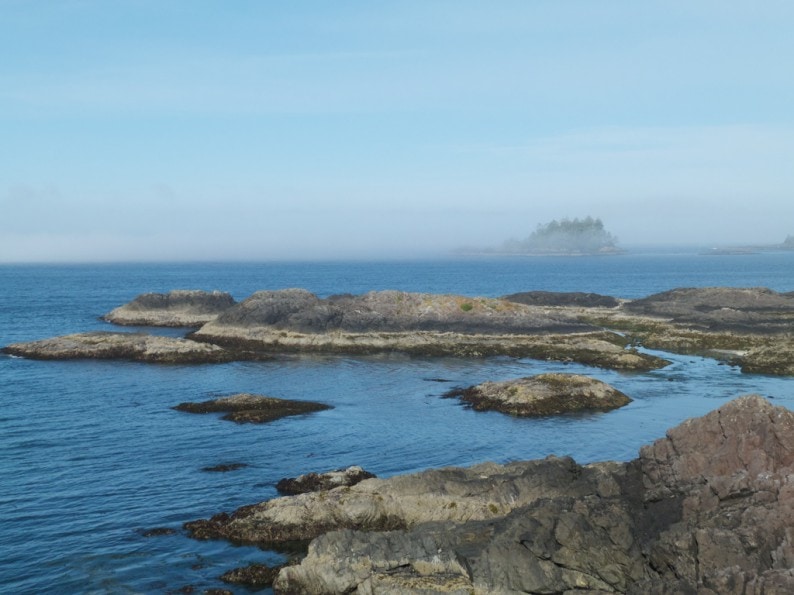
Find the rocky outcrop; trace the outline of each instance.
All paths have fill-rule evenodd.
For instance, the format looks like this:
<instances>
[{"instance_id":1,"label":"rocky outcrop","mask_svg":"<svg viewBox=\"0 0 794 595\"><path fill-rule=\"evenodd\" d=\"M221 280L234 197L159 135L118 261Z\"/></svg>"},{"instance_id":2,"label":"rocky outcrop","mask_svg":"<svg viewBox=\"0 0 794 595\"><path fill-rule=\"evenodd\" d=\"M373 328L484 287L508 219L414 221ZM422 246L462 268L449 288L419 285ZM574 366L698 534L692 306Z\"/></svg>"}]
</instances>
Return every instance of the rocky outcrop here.
<instances>
[{"instance_id":1,"label":"rocky outcrop","mask_svg":"<svg viewBox=\"0 0 794 595\"><path fill-rule=\"evenodd\" d=\"M283 417L303 414L330 409L330 405L308 401L289 400L244 393L196 403L186 402L178 405L173 408L185 412L201 414L222 412L227 413L221 419L242 423L266 423Z\"/></svg>"},{"instance_id":2,"label":"rocky outcrop","mask_svg":"<svg viewBox=\"0 0 794 595\"><path fill-rule=\"evenodd\" d=\"M283 478L276 484L276 488L281 494L290 495L327 490L339 487L349 487L367 479L375 478L376 476L359 466L351 466L346 468L320 473L312 472L293 478Z\"/></svg>"},{"instance_id":3,"label":"rocky outcrop","mask_svg":"<svg viewBox=\"0 0 794 595\"><path fill-rule=\"evenodd\" d=\"M794 320L794 296L764 288L746 288L713 287L709 288L678 288L626 303L624 307L629 312L668 319L678 323L684 323L694 328L712 331L748 332L758 334L790 332L792 320Z\"/></svg>"},{"instance_id":4,"label":"rocky outcrop","mask_svg":"<svg viewBox=\"0 0 794 595\"><path fill-rule=\"evenodd\" d=\"M740 366L743 372L780 375L794 375L794 340L785 337L770 344L759 346L749 350L737 358L737 362Z\"/></svg>"},{"instance_id":5,"label":"rocky outcrop","mask_svg":"<svg viewBox=\"0 0 794 595\"><path fill-rule=\"evenodd\" d=\"M120 359L156 363L182 364L187 363L218 363L231 361L239 357L219 346L178 338L151 335L139 333L105 332L88 332L29 342L12 344L2 349L3 353L35 359L55 360L70 359Z\"/></svg>"},{"instance_id":6,"label":"rocky outcrop","mask_svg":"<svg viewBox=\"0 0 794 595\"><path fill-rule=\"evenodd\" d=\"M194 339L238 349L262 352L309 352L360 355L392 351L424 356L477 356L506 355L577 362L615 369L647 370L662 367L670 362L627 348L628 340L615 333L599 330L577 320L579 313L549 312L544 308L528 306L497 299L384 291L355 296L341 295L322 300L304 289L258 292L190 335Z\"/></svg>"},{"instance_id":7,"label":"rocky outcrop","mask_svg":"<svg viewBox=\"0 0 794 595\"><path fill-rule=\"evenodd\" d=\"M345 332L350 333L395 333L413 331L448 332L467 334L529 334L545 332L567 333L595 330L564 313L549 313L504 300L489 298L472 298L463 296L391 291L375 291L356 296L347 294L321 299L302 288L274 291L260 291L224 313L213 323L202 329L200 334L211 334L213 328L232 327L256 328L261 327L305 333Z\"/></svg>"},{"instance_id":8,"label":"rocky outcrop","mask_svg":"<svg viewBox=\"0 0 794 595\"><path fill-rule=\"evenodd\" d=\"M282 569L274 584L275 593L486 593L503 592L558 593L576 591L627 593L793 593L794 589L794 412L752 395L731 402L704 417L688 421L669 431L666 437L642 449L638 458L628 463L600 463L582 466L565 457L503 465L485 464L466 469L450 468L385 479L369 479L351 487L276 499L188 525L194 536L266 545L285 540L314 538L302 564Z\"/></svg>"},{"instance_id":9,"label":"rocky outcrop","mask_svg":"<svg viewBox=\"0 0 794 595\"><path fill-rule=\"evenodd\" d=\"M174 290L167 293L148 293L140 295L130 302L115 309L102 317L113 324L138 326L197 327L215 319L218 315L233 306L236 302L229 293L217 291L185 290Z\"/></svg>"},{"instance_id":10,"label":"rocky outcrop","mask_svg":"<svg viewBox=\"0 0 794 595\"><path fill-rule=\"evenodd\" d=\"M591 410L606 411L623 406L632 401L629 397L604 382L587 376L572 374L550 373L499 382L488 382L462 389L455 389L446 393L446 397L456 397L478 411L486 411L493 410L516 416L541 416Z\"/></svg>"},{"instance_id":11,"label":"rocky outcrop","mask_svg":"<svg viewBox=\"0 0 794 595\"><path fill-rule=\"evenodd\" d=\"M599 308L615 308L619 306L621 301L616 298L595 293L572 292L530 291L507 295L500 298L512 302L535 306L543 306L566 307L571 306L576 307Z\"/></svg>"}]
</instances>

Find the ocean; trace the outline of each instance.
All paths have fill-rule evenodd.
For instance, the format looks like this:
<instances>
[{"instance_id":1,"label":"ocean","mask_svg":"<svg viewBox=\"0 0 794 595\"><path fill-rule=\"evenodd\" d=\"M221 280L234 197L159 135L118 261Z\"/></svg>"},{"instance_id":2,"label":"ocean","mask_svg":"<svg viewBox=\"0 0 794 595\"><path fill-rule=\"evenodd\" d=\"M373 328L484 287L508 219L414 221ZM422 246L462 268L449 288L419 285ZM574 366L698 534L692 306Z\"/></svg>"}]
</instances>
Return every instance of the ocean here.
<instances>
[{"instance_id":1,"label":"ocean","mask_svg":"<svg viewBox=\"0 0 794 595\"><path fill-rule=\"evenodd\" d=\"M787 407L794 405L794 379L742 374L735 368L709 359L664 354L673 364L649 373L622 373L569 364L502 357L478 359L418 358L387 354L367 357L285 355L272 361L203 365L162 365L106 361L37 361L0 356L0 593L162 593L223 588L246 594L247 590L220 582L222 572L254 562L277 564L285 558L277 552L189 539L181 529L182 523L277 496L274 485L281 478L357 464L382 477L434 467L568 455L580 462L633 459L640 448L686 418L704 414L740 394L760 393ZM700 255L695 249L648 250L610 257L476 257L404 262L228 263L59 265L0 265L0 345L89 330L119 330L98 317L141 293L185 289L225 290L240 300L260 289L305 288L321 296L384 289L491 296L534 290L595 292L632 299L677 287L715 286L768 287L780 291L794 291L794 252L768 252L746 255ZM630 405L612 412L529 419L473 411L441 396L450 388L550 371L585 373L608 382L634 399ZM334 409L260 425L237 425L213 415L192 415L171 409L180 402L205 400L240 392L325 402ZM242 463L247 466L225 474L202 470L223 463ZM181 335L181 329L144 329L150 332ZM166 535L146 536L154 527L174 530Z\"/></svg>"}]
</instances>

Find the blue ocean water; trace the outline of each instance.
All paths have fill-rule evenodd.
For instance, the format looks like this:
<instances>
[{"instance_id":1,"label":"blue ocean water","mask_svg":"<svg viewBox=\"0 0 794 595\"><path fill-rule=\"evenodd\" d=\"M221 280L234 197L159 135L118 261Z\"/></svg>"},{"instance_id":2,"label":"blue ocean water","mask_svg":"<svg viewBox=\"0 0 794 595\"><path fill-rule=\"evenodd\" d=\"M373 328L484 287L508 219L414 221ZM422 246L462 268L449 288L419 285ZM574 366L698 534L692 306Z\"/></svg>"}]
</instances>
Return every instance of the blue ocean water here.
<instances>
[{"instance_id":1,"label":"blue ocean water","mask_svg":"<svg viewBox=\"0 0 794 595\"><path fill-rule=\"evenodd\" d=\"M253 562L278 563L279 553L186 538L181 523L276 496L274 484L282 477L358 464L382 476L442 466L570 454L580 462L634 458L638 449L684 419L706 413L739 394L759 392L790 408L794 403L794 379L741 374L737 369L698 357L666 355L673 365L650 373L630 374L527 359L411 358L394 354L370 357L290 356L271 361L189 366L90 361L46 362L0 356L0 593L165 593L191 585L197 593L209 588L230 588L217 579L226 570ZM144 292L184 288L228 290L239 300L260 289L303 287L322 295L386 288L492 297L525 290L592 291L630 299L681 286L765 286L781 291L794 291L794 253L714 256L683 250L676 252L649 251L604 258L478 258L407 262L150 264L47 266L0 266L0 345L81 331L112 328L98 316ZM472 411L440 396L451 387L539 373L547 371L584 372L609 382L635 399L630 405L614 412L532 420ZM329 403L331 410L257 426L232 424L213 416L195 416L170 409L179 402L203 400L242 391ZM249 466L229 473L207 473L204 467L235 461ZM147 537L142 533L157 526L176 530L170 535ZM177 335L183 331L148 329Z\"/></svg>"}]
</instances>

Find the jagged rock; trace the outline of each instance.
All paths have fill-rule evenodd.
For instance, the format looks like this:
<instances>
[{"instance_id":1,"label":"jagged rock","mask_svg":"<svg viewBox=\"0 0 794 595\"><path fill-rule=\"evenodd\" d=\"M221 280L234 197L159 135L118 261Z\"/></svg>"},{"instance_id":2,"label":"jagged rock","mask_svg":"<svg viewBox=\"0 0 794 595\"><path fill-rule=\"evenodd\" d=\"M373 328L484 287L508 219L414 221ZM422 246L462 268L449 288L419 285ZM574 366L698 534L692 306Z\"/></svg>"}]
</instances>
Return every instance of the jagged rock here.
<instances>
[{"instance_id":1,"label":"jagged rock","mask_svg":"<svg viewBox=\"0 0 794 595\"><path fill-rule=\"evenodd\" d=\"M500 298L508 301L535 306L566 306L596 308L614 308L619 306L621 302L616 298L595 293L573 292L528 291L507 295Z\"/></svg>"},{"instance_id":2,"label":"jagged rock","mask_svg":"<svg viewBox=\"0 0 794 595\"><path fill-rule=\"evenodd\" d=\"M218 315L228 309L236 303L229 293L217 291L185 290L174 290L167 293L148 293L140 295L130 302L115 309L102 317L113 324L176 327L196 327L215 319Z\"/></svg>"},{"instance_id":3,"label":"jagged rock","mask_svg":"<svg viewBox=\"0 0 794 595\"><path fill-rule=\"evenodd\" d=\"M4 353L35 359L122 359L158 363L216 363L232 361L236 357L224 348L214 345L185 339L150 335L139 333L107 332L88 332L29 342L12 344L2 349Z\"/></svg>"},{"instance_id":4,"label":"jagged rock","mask_svg":"<svg viewBox=\"0 0 794 595\"><path fill-rule=\"evenodd\" d=\"M381 480L372 479L347 488L280 498L201 522L213 529L198 536L261 544L315 537L302 563L281 570L274 584L275 593L489 593L500 592L555 593L569 592L656 593L794 593L794 414L755 395L732 401L704 417L687 421L668 432L666 437L641 449L639 458L627 463L599 463L582 466L569 459L553 458L505 465L485 464L466 469L448 468Z\"/></svg>"},{"instance_id":5,"label":"jagged rock","mask_svg":"<svg viewBox=\"0 0 794 595\"><path fill-rule=\"evenodd\" d=\"M366 479L376 478L375 475L358 466L351 466L346 468L320 473L311 472L294 478L283 478L276 484L276 488L281 494L291 495L332 489L338 487L354 485Z\"/></svg>"},{"instance_id":6,"label":"jagged rock","mask_svg":"<svg viewBox=\"0 0 794 595\"><path fill-rule=\"evenodd\" d=\"M456 397L465 402L478 411L494 410L517 416L540 416L588 410L611 410L628 404L632 400L621 392L602 381L587 376L572 374L550 373L499 382L487 382L464 389L455 389L446 393L446 397Z\"/></svg>"},{"instance_id":7,"label":"jagged rock","mask_svg":"<svg viewBox=\"0 0 794 595\"><path fill-rule=\"evenodd\" d=\"M265 423L288 416L304 414L328 409L332 406L309 401L288 400L246 393L241 393L234 395L197 403L189 402L181 403L173 408L180 411L200 414L222 412L227 413L221 419L242 423Z\"/></svg>"}]
</instances>

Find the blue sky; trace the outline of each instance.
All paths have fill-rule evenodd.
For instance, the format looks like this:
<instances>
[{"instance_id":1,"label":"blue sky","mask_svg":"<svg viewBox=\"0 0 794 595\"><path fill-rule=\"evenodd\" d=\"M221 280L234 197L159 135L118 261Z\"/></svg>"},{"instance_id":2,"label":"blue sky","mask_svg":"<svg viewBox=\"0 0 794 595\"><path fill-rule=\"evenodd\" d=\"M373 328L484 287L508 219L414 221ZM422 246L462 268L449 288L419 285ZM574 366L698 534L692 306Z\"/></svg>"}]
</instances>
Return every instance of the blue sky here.
<instances>
[{"instance_id":1,"label":"blue sky","mask_svg":"<svg viewBox=\"0 0 794 595\"><path fill-rule=\"evenodd\" d=\"M598 216L623 244L658 242L714 244L778 242L794 232L794 35L794 3L781 1L690 1L532 0L481 2L462 0L238 2L120 0L0 1L0 261L65 261L410 257L439 254L461 245L490 245L529 234L539 224L558 217Z\"/></svg>"}]
</instances>

